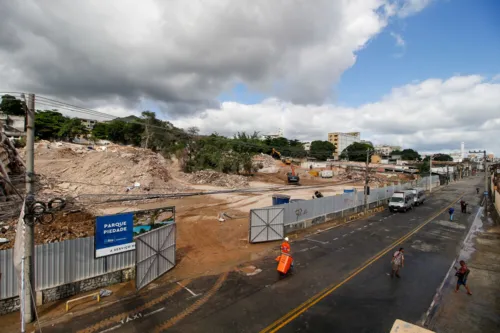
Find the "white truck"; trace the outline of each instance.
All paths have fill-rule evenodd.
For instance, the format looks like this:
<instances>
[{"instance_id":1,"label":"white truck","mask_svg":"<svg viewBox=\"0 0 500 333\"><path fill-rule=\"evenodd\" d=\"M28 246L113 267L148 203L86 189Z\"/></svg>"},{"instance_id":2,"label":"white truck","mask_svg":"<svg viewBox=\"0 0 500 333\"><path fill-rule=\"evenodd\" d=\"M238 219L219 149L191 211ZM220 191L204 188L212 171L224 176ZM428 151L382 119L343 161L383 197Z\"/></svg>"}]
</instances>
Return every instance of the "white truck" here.
<instances>
[{"instance_id":1,"label":"white truck","mask_svg":"<svg viewBox=\"0 0 500 333\"><path fill-rule=\"evenodd\" d=\"M414 196L413 192L408 190L409 191L398 191L393 194L389 201L389 209L391 212L398 211L407 212L407 211L412 209L414 205L414 200L415 194Z\"/></svg>"}]
</instances>

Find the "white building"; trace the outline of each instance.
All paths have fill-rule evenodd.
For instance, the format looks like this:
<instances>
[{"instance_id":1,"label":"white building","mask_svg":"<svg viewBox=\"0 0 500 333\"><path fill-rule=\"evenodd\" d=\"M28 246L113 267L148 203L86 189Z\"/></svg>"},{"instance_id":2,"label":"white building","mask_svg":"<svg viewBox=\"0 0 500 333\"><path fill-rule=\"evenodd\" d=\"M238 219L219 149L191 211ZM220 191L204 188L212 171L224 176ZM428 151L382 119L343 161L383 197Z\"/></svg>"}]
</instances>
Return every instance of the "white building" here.
<instances>
[{"instance_id":1,"label":"white building","mask_svg":"<svg viewBox=\"0 0 500 333\"><path fill-rule=\"evenodd\" d=\"M280 128L276 134L267 134L262 136L261 139L262 140L264 140L269 137L269 138L273 139L276 138L280 138L284 137L284 130Z\"/></svg>"},{"instance_id":2,"label":"white building","mask_svg":"<svg viewBox=\"0 0 500 333\"><path fill-rule=\"evenodd\" d=\"M304 148L305 151L310 151L311 144L310 140L309 142L303 142L302 144Z\"/></svg>"},{"instance_id":3,"label":"white building","mask_svg":"<svg viewBox=\"0 0 500 333\"><path fill-rule=\"evenodd\" d=\"M374 147L375 149L380 155L385 156L389 156L391 155L393 151L401 151L402 147L400 146L382 145L378 145Z\"/></svg>"},{"instance_id":4,"label":"white building","mask_svg":"<svg viewBox=\"0 0 500 333\"><path fill-rule=\"evenodd\" d=\"M26 136L25 127L25 116L18 116L8 115L0 112L0 131L4 133L8 138L20 139L21 137Z\"/></svg>"},{"instance_id":5,"label":"white building","mask_svg":"<svg viewBox=\"0 0 500 333\"><path fill-rule=\"evenodd\" d=\"M336 146L336 150L334 154L334 158L338 160L341 153L346 148L353 143L361 141L360 136L360 132L340 133L342 132L335 132L331 133L328 133L328 141Z\"/></svg>"}]
</instances>

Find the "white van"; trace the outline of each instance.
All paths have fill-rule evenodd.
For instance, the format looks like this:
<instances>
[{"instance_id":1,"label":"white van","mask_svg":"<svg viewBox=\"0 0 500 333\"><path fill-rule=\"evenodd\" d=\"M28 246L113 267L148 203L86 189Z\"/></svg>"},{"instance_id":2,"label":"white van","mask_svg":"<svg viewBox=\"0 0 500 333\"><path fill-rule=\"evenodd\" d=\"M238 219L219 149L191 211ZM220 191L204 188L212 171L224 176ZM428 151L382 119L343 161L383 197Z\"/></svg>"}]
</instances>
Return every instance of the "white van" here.
<instances>
[{"instance_id":1,"label":"white van","mask_svg":"<svg viewBox=\"0 0 500 333\"><path fill-rule=\"evenodd\" d=\"M405 190L407 191L402 191L394 192L394 193L390 199L389 204L389 210L392 212L396 211L400 211L405 212L412 209L414 205L414 199L415 195L411 191Z\"/></svg>"},{"instance_id":2,"label":"white van","mask_svg":"<svg viewBox=\"0 0 500 333\"><path fill-rule=\"evenodd\" d=\"M426 198L426 194L424 189L420 188L413 188L409 190L415 195L414 200L414 205L417 206L423 204Z\"/></svg>"}]
</instances>

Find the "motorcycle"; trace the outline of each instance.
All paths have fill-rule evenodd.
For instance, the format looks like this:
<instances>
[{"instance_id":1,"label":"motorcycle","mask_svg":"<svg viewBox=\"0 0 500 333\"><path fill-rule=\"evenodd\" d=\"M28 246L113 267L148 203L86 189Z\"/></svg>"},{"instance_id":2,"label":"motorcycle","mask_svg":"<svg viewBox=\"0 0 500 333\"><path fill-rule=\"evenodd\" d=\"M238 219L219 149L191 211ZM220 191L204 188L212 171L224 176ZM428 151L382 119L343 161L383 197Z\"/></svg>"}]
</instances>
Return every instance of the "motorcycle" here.
<instances>
[{"instance_id":1,"label":"motorcycle","mask_svg":"<svg viewBox=\"0 0 500 333\"><path fill-rule=\"evenodd\" d=\"M291 255L284 253L283 253L275 259L278 262L277 269L279 276L280 279L285 277L289 274L293 274L293 259Z\"/></svg>"}]
</instances>

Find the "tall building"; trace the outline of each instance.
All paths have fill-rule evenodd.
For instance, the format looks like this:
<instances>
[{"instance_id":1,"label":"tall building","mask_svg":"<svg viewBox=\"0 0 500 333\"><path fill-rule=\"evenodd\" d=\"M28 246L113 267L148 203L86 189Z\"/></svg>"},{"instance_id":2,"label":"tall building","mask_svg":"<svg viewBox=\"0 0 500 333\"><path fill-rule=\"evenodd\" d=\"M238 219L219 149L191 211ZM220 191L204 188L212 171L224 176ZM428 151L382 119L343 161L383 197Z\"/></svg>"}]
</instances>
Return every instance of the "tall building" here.
<instances>
[{"instance_id":1,"label":"tall building","mask_svg":"<svg viewBox=\"0 0 500 333\"><path fill-rule=\"evenodd\" d=\"M339 157L343 150L353 143L361 141L360 136L360 132L340 133L342 132L335 132L331 133L328 133L328 141L336 146L336 150L333 155L335 159L339 159Z\"/></svg>"}]
</instances>

